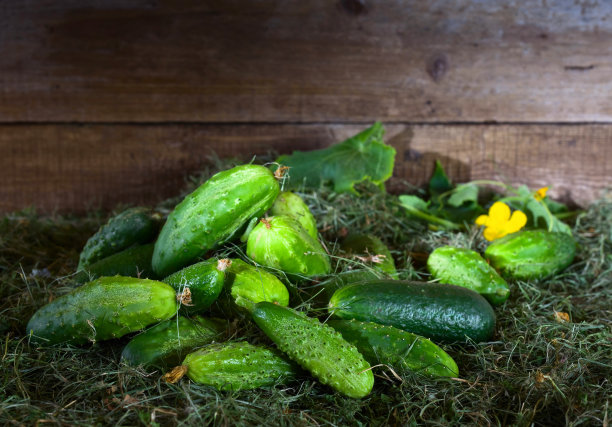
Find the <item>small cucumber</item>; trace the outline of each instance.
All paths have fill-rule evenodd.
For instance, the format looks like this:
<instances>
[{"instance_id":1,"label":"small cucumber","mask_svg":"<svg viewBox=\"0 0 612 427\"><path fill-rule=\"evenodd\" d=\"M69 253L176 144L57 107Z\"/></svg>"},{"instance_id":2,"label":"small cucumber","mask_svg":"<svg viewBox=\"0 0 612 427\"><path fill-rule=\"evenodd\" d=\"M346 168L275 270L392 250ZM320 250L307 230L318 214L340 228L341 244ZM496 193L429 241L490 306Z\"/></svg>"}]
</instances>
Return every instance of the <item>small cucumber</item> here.
<instances>
[{"instance_id":1,"label":"small cucumber","mask_svg":"<svg viewBox=\"0 0 612 427\"><path fill-rule=\"evenodd\" d=\"M396 277L397 273L394 260L391 253L386 245L376 236L369 234L351 234L344 239L341 245L341 249L349 255L360 260L368 265L381 271L392 277Z\"/></svg>"},{"instance_id":2,"label":"small cucumber","mask_svg":"<svg viewBox=\"0 0 612 427\"><path fill-rule=\"evenodd\" d=\"M205 261L198 263L192 265L172 274L164 279L162 281L172 286L183 298L181 299L183 312L194 313L200 312L208 308L216 301L224 287L225 275L226 270L230 262L228 259L220 259L212 258Z\"/></svg>"},{"instance_id":3,"label":"small cucumber","mask_svg":"<svg viewBox=\"0 0 612 427\"><path fill-rule=\"evenodd\" d=\"M384 364L428 375L447 377L457 377L459 373L456 363L445 351L429 340L418 335L398 329L394 327L381 325L373 322L362 322L354 320L340 320L332 319L326 323L342 334L343 338L355 346L370 364Z\"/></svg>"},{"instance_id":4,"label":"small cucumber","mask_svg":"<svg viewBox=\"0 0 612 427\"><path fill-rule=\"evenodd\" d=\"M433 278L437 279L442 283L465 287L481 294L493 305L499 305L506 301L510 293L508 285L504 279L476 252L468 249L446 246L435 249L429 256L427 262L427 267Z\"/></svg>"},{"instance_id":5,"label":"small cucumber","mask_svg":"<svg viewBox=\"0 0 612 427\"><path fill-rule=\"evenodd\" d=\"M313 215L308 207L301 197L294 193L290 192L281 192L270 211L271 215L275 216L286 215L291 217L297 220L311 237L316 240L318 236L316 221Z\"/></svg>"},{"instance_id":6,"label":"small cucumber","mask_svg":"<svg viewBox=\"0 0 612 427\"><path fill-rule=\"evenodd\" d=\"M196 316L189 318L180 316L164 321L134 337L125 347L120 358L128 364L134 366L142 365L147 366L170 367L181 363L184 357L194 349L210 343L222 336L226 328L225 321L218 319L209 319Z\"/></svg>"},{"instance_id":7,"label":"small cucumber","mask_svg":"<svg viewBox=\"0 0 612 427\"><path fill-rule=\"evenodd\" d=\"M272 341L286 354L293 360L309 371L322 383L330 386L337 391L347 396L355 398L361 398L369 394L373 386L374 378L369 365L355 347L344 340L340 334L330 327L291 308L283 307L267 302L263 302L255 305L252 315L255 322Z\"/></svg>"},{"instance_id":8,"label":"small cucumber","mask_svg":"<svg viewBox=\"0 0 612 427\"><path fill-rule=\"evenodd\" d=\"M100 228L86 243L80 255L77 271L81 270L97 261L135 245L139 245L148 243L154 240L158 230L158 222L152 213L150 209L142 207L137 207L128 209L109 219L107 223Z\"/></svg>"},{"instance_id":9,"label":"small cucumber","mask_svg":"<svg viewBox=\"0 0 612 427\"><path fill-rule=\"evenodd\" d=\"M323 303L327 305L334 292L345 286L363 281L382 279L386 277L382 272L375 270L363 270L356 270L346 271L336 274L321 282L310 286L307 290L310 295L316 298L317 302Z\"/></svg>"},{"instance_id":10,"label":"small cucumber","mask_svg":"<svg viewBox=\"0 0 612 427\"><path fill-rule=\"evenodd\" d=\"M489 303L479 294L469 289L452 285L390 280L376 280L349 285L336 291L329 302L329 312L342 319L354 319L388 325L429 338L435 341L450 342L464 341L468 339L478 342L486 341L492 337L495 325L495 315Z\"/></svg>"},{"instance_id":11,"label":"small cucumber","mask_svg":"<svg viewBox=\"0 0 612 427\"><path fill-rule=\"evenodd\" d=\"M489 260L492 266L499 270L504 277L521 280L526 280L544 278L562 271L572 263L576 250L576 245L572 236L566 233L550 232L543 230L531 230L511 234L492 242L485 251L485 258Z\"/></svg>"},{"instance_id":12,"label":"small cucumber","mask_svg":"<svg viewBox=\"0 0 612 427\"><path fill-rule=\"evenodd\" d=\"M279 184L271 171L265 167L257 165L242 165L216 174L185 198L168 217L156 243L152 262L154 270L162 277L170 274L189 264L208 251L230 239L237 233L254 217L259 217L272 206L280 191Z\"/></svg>"},{"instance_id":13,"label":"small cucumber","mask_svg":"<svg viewBox=\"0 0 612 427\"><path fill-rule=\"evenodd\" d=\"M151 324L170 318L178 311L175 290L165 283L144 279L115 276L100 278L86 284L40 308L28 322L27 331L35 342L49 344L64 343L77 345L92 341L98 341L120 337L128 333L140 330Z\"/></svg>"},{"instance_id":14,"label":"small cucumber","mask_svg":"<svg viewBox=\"0 0 612 427\"><path fill-rule=\"evenodd\" d=\"M83 283L102 276L111 276L118 275L128 277L133 277L154 279L158 279L151 267L151 260L154 246L151 242L151 244L135 246L122 251L100 260L86 267L75 275L74 278L77 283Z\"/></svg>"},{"instance_id":15,"label":"small cucumber","mask_svg":"<svg viewBox=\"0 0 612 427\"><path fill-rule=\"evenodd\" d=\"M286 287L277 277L261 268L258 268L239 259L233 259L227 271L226 282L226 288L228 289L235 304L250 311L252 310L254 304L263 301L273 302L283 306L288 306L289 302L289 293Z\"/></svg>"},{"instance_id":16,"label":"small cucumber","mask_svg":"<svg viewBox=\"0 0 612 427\"><path fill-rule=\"evenodd\" d=\"M220 390L231 391L244 390L284 383L298 375L299 370L294 364L284 358L279 352L263 347L252 345L246 342L233 342L229 343L214 344L201 349L187 355L184 360L183 365L187 367L187 376L196 383L212 386Z\"/></svg>"},{"instance_id":17,"label":"small cucumber","mask_svg":"<svg viewBox=\"0 0 612 427\"><path fill-rule=\"evenodd\" d=\"M331 269L329 257L319 242L311 237L295 219L287 216L276 216L261 220L259 224L251 231L247 243L247 255L261 265L281 270L290 274L305 276L314 276L328 274Z\"/></svg>"}]
</instances>

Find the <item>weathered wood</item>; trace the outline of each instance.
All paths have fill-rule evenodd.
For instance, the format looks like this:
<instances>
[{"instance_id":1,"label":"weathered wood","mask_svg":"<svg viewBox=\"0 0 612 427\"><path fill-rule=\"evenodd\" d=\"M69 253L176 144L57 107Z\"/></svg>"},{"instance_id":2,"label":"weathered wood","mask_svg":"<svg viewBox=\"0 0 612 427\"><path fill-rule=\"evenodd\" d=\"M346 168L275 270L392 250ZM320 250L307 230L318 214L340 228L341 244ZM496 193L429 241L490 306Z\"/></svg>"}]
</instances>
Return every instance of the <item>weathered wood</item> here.
<instances>
[{"instance_id":1,"label":"weathered wood","mask_svg":"<svg viewBox=\"0 0 612 427\"><path fill-rule=\"evenodd\" d=\"M447 1L299 0L133 1L111 0L3 0L0 5L0 122L201 122L285 122L366 123L376 119L401 122L563 122L612 121L612 80L612 2L561 0L556 1L456 0Z\"/></svg>"},{"instance_id":2,"label":"weathered wood","mask_svg":"<svg viewBox=\"0 0 612 427\"><path fill-rule=\"evenodd\" d=\"M5 212L35 205L42 212L81 212L93 208L113 208L117 203L152 204L178 193L187 174L199 171L214 151L221 157L237 155L246 160L272 149L282 153L320 148L349 137L364 127L355 125L39 125L0 125L0 210ZM611 160L612 156L612 125L391 125L387 127L387 141L397 149L395 174L390 186L394 191L403 191L402 179L419 186L425 184L432 171L434 160L440 159L453 179L458 182L474 179L501 179L514 184L523 183L535 188L552 184L551 195L584 204L599 196L603 188L612 186Z\"/></svg>"}]
</instances>

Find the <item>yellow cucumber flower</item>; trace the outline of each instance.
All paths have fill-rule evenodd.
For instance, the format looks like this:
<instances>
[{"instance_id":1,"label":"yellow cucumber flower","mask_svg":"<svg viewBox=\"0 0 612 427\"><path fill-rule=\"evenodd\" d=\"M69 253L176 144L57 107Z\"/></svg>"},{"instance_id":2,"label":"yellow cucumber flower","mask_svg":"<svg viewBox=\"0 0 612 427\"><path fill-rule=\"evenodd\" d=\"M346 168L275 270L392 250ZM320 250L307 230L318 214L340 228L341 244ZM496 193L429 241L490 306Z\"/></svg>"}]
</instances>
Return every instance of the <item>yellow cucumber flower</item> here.
<instances>
[{"instance_id":1,"label":"yellow cucumber flower","mask_svg":"<svg viewBox=\"0 0 612 427\"><path fill-rule=\"evenodd\" d=\"M480 215L475 222L477 225L486 227L483 234L486 240L491 241L498 239L508 234L518 231L525 226L527 219L526 215L522 211L517 210L512 213L508 205L502 202L495 202L489 209L488 215Z\"/></svg>"},{"instance_id":2,"label":"yellow cucumber flower","mask_svg":"<svg viewBox=\"0 0 612 427\"><path fill-rule=\"evenodd\" d=\"M534 198L539 201L542 201L546 196L549 187L543 187L539 189L534 193Z\"/></svg>"}]
</instances>

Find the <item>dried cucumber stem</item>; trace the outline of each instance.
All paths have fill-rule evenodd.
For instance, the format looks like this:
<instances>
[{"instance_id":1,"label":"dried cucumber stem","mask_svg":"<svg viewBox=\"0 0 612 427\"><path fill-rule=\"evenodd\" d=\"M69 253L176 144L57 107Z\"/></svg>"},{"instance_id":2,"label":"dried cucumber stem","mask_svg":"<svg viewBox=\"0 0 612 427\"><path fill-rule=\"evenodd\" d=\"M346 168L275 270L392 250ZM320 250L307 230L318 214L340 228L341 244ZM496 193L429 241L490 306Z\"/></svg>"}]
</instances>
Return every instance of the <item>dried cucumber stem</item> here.
<instances>
[{"instance_id":1,"label":"dried cucumber stem","mask_svg":"<svg viewBox=\"0 0 612 427\"><path fill-rule=\"evenodd\" d=\"M176 296L177 301L179 301L181 305L188 306L193 306L191 292L189 287L185 287L181 293Z\"/></svg>"},{"instance_id":2,"label":"dried cucumber stem","mask_svg":"<svg viewBox=\"0 0 612 427\"><path fill-rule=\"evenodd\" d=\"M184 365L179 365L181 366L177 366L167 373L162 376L162 379L168 383L173 384L177 383L188 371L188 366Z\"/></svg>"},{"instance_id":3,"label":"dried cucumber stem","mask_svg":"<svg viewBox=\"0 0 612 427\"><path fill-rule=\"evenodd\" d=\"M217 270L224 272L225 271L231 266L232 262L230 259L220 259L217 264Z\"/></svg>"}]
</instances>

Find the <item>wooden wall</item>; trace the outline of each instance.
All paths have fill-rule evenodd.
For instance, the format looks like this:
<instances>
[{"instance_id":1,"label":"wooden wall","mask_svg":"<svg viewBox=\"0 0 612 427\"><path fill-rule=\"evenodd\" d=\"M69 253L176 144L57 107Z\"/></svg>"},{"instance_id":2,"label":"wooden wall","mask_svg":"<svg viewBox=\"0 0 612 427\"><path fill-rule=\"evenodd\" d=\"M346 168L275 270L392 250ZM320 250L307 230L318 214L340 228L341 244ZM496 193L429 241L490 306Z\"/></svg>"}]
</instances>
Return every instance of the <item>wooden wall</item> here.
<instances>
[{"instance_id":1,"label":"wooden wall","mask_svg":"<svg viewBox=\"0 0 612 427\"><path fill-rule=\"evenodd\" d=\"M210 1L132 0L5 0L0 3L0 211L8 211L34 205L44 212L80 212L93 207L111 208L118 202L153 203L177 192L186 174L198 170L213 151L221 156L238 155L247 159L272 149L282 152L323 147L346 137L379 119L386 124L388 140L398 151L395 178L421 184L427 179L436 158L442 159L454 179L500 178L533 186L553 185L552 194L584 205L612 185L612 2L601 0L477 0L422 1L326 0L226 0Z\"/></svg>"}]
</instances>

